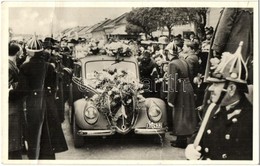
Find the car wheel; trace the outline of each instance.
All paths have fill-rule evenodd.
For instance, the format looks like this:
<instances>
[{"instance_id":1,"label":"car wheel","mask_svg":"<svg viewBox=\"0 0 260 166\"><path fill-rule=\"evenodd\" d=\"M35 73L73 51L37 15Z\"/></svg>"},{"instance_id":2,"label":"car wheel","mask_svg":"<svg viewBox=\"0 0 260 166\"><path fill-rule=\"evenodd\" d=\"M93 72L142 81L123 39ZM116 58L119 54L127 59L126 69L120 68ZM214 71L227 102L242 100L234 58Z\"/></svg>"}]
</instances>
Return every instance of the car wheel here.
<instances>
[{"instance_id":1,"label":"car wheel","mask_svg":"<svg viewBox=\"0 0 260 166\"><path fill-rule=\"evenodd\" d=\"M165 134L157 134L159 135L155 135L154 140L156 144L163 144L165 140Z\"/></svg>"},{"instance_id":2,"label":"car wheel","mask_svg":"<svg viewBox=\"0 0 260 166\"><path fill-rule=\"evenodd\" d=\"M77 133L79 129L79 128L76 123L75 116L73 116L73 135L74 147L77 148L81 148L84 144L84 137L78 135Z\"/></svg>"}]
</instances>

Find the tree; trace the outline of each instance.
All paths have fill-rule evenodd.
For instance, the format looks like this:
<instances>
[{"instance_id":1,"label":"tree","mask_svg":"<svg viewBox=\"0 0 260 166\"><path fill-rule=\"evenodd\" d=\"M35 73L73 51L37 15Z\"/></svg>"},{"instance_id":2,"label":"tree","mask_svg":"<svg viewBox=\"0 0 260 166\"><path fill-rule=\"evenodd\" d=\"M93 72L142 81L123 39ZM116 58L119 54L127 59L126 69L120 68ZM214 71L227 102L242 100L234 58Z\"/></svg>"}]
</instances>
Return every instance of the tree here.
<instances>
[{"instance_id":1,"label":"tree","mask_svg":"<svg viewBox=\"0 0 260 166\"><path fill-rule=\"evenodd\" d=\"M140 27L136 25L134 25L130 23L129 22L126 26L126 32L129 34L140 35L138 34L143 32L143 29Z\"/></svg>"},{"instance_id":2,"label":"tree","mask_svg":"<svg viewBox=\"0 0 260 166\"><path fill-rule=\"evenodd\" d=\"M188 23L188 15L187 10L186 10L182 8L152 8L153 12L156 16L159 23L159 26L163 28L164 27L166 27L168 30L168 37L170 38L172 32L172 28L176 25L183 25Z\"/></svg>"},{"instance_id":3,"label":"tree","mask_svg":"<svg viewBox=\"0 0 260 166\"><path fill-rule=\"evenodd\" d=\"M186 8L188 14L189 20L189 21L194 23L195 25L196 35L197 33L200 38L204 38L205 36L205 29L207 18L207 16L208 8Z\"/></svg>"},{"instance_id":4,"label":"tree","mask_svg":"<svg viewBox=\"0 0 260 166\"><path fill-rule=\"evenodd\" d=\"M157 16L160 24L158 24L162 27L166 26L169 32L169 37L170 37L173 26L178 25L183 25L191 23L194 23L195 27L195 33L201 38L205 36L205 29L204 29L206 24L207 14L208 8L153 8L154 12Z\"/></svg>"},{"instance_id":5,"label":"tree","mask_svg":"<svg viewBox=\"0 0 260 166\"><path fill-rule=\"evenodd\" d=\"M164 28L165 27L167 28L169 33L168 34L170 38L172 32L172 28L177 25L183 25L191 23L194 23L195 27L195 33L202 39L205 35L205 29L208 8L134 8L127 16L128 25L127 26L127 33L138 33L143 32L147 35L151 35L152 32L156 30L160 27Z\"/></svg>"},{"instance_id":6,"label":"tree","mask_svg":"<svg viewBox=\"0 0 260 166\"><path fill-rule=\"evenodd\" d=\"M138 27L145 33L145 34L147 38L147 34L148 35L152 37L152 35L151 33L156 30L157 30L158 24L158 20L157 22L154 12L153 14L151 8L134 8L127 16L126 18L129 24L130 24L134 25ZM132 27L130 26L127 27L130 28ZM127 30L131 31L129 29Z\"/></svg>"}]
</instances>

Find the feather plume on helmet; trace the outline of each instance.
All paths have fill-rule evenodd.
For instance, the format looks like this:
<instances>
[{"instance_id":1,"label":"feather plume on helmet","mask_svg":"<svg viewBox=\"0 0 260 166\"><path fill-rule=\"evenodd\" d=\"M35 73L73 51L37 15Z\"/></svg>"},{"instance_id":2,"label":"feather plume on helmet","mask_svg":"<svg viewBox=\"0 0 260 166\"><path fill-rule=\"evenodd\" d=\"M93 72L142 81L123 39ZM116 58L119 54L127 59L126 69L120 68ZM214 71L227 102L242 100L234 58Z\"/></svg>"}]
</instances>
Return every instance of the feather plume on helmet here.
<instances>
[{"instance_id":1,"label":"feather plume on helmet","mask_svg":"<svg viewBox=\"0 0 260 166\"><path fill-rule=\"evenodd\" d=\"M212 58L210 60L211 65L210 70L210 75L207 79L207 81L212 82L225 82L226 80L238 83L246 84L247 82L248 73L246 65L242 57L241 50L242 50L243 42L241 41L235 53L233 54L232 54L228 52L224 52L221 57L221 59L216 58L218 57Z\"/></svg>"}]
</instances>

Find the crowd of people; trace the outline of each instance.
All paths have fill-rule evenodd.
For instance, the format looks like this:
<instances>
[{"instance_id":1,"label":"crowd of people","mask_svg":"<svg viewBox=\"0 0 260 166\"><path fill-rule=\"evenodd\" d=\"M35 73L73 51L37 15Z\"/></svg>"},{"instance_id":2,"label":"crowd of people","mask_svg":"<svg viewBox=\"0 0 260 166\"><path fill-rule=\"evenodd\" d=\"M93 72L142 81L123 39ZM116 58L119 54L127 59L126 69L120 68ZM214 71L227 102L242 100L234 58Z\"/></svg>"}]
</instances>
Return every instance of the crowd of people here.
<instances>
[{"instance_id":1,"label":"crowd of people","mask_svg":"<svg viewBox=\"0 0 260 166\"><path fill-rule=\"evenodd\" d=\"M169 130L177 139L171 141L171 147L186 148L185 154L188 159L200 159L203 153L203 158L218 159L252 159L252 101L248 101L249 95L244 94L249 92L248 85L253 85L252 76L252 42L238 38L235 45L231 43L232 49L227 49L229 43L223 33L223 27L231 24L226 24L227 18L232 17L239 17L238 13L243 14L251 19L251 12L245 9L224 9L223 14L215 31L210 27L205 27L205 38L199 38L194 32L187 36L177 35L170 38L162 37L157 39L144 41L140 40L122 40L111 38L106 44L94 39L89 40L85 38L69 39L63 36L59 41L47 36L42 42L35 37L26 42L22 41L9 41L9 159L21 159L23 148L28 146L28 159L55 159L55 153L64 151L68 149L61 125L64 120L64 105L69 97L69 89L73 68L73 62L86 56L105 54L113 54L114 48L124 56L135 56L139 64L140 80L144 85L144 97L155 97L163 99L167 105L167 121ZM198 125L204 134L202 141L194 142L199 134ZM207 126L202 126L209 108L212 112L209 116ZM230 123L238 124L233 131ZM235 11L237 16L230 14ZM232 149L225 148L231 145ZM244 42L239 44L240 40ZM235 133L238 129L239 133Z\"/></svg>"}]
</instances>

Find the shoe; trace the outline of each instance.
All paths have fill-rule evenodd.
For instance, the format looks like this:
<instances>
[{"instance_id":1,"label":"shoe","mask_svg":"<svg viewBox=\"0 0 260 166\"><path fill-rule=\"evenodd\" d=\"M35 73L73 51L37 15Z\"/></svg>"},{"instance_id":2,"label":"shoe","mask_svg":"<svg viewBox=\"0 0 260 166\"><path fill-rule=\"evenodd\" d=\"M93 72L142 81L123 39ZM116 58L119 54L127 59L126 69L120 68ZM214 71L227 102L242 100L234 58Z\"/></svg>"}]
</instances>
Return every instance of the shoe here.
<instances>
[{"instance_id":1,"label":"shoe","mask_svg":"<svg viewBox=\"0 0 260 166\"><path fill-rule=\"evenodd\" d=\"M175 142L170 145L173 147L185 149L187 147L187 143L183 143Z\"/></svg>"}]
</instances>

